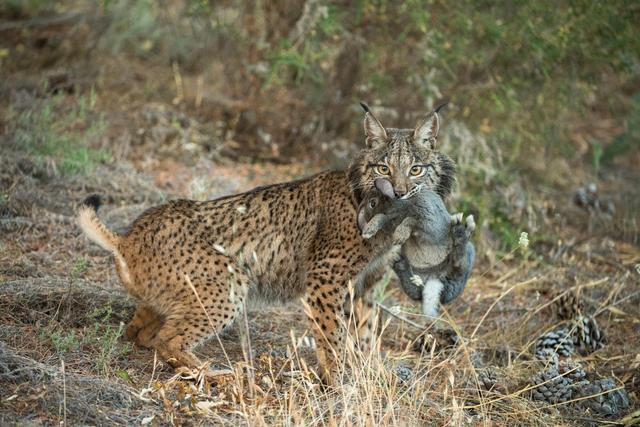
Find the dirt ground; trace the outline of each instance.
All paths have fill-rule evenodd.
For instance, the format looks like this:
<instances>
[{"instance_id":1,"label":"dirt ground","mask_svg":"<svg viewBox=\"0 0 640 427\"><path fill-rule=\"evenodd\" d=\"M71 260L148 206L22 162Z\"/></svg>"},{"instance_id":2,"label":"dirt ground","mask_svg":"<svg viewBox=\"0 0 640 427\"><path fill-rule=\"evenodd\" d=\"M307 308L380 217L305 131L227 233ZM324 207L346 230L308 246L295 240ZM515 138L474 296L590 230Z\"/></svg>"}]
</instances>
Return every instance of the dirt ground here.
<instances>
[{"instance_id":1,"label":"dirt ground","mask_svg":"<svg viewBox=\"0 0 640 427\"><path fill-rule=\"evenodd\" d=\"M424 331L425 320L392 279L383 280L376 299L395 314L383 314L382 353L374 379L354 380L339 391L324 391L306 367L314 364L313 350L297 344L308 331L303 307L296 301L284 306L251 307L244 323L196 350L213 368L232 371L213 384L195 374L177 375L150 351L130 345L122 337L123 327L132 315L135 303L120 287L111 256L86 239L75 224L74 209L85 196L97 192L107 199L99 214L112 229L123 230L144 209L175 197L210 199L308 175L330 167L343 167L356 147L332 147L332 154L315 153L282 161L273 147L272 158L234 140L209 113L194 109L194 99L179 100L160 89L176 80L170 65L151 67L143 62L113 57L98 64L75 58L68 67L46 68L46 57L27 42L25 50L33 49L31 74L16 66L9 68L2 81L0 160L0 425L432 425L637 425L640 421L640 257L637 214L640 176L631 164L601 172L597 193L581 188L586 175L579 171L563 188L540 185L504 186L482 197L505 199L510 209L505 215L532 219L528 241L513 241L508 248L495 245L486 220L480 217L475 239L480 252L471 278L462 296L444 308L447 329L455 332L453 338L431 329ZM553 363L535 358L536 342L541 335L560 328L571 329L584 320L590 322L571 354L560 358L578 363L590 385L608 377L614 386L585 393L573 386L571 398L553 403L535 398L536 375ZM88 152L60 151L67 140L84 141ZM17 38L55 40L59 28ZM465 196L459 192L449 203L450 211L462 207ZM141 94L142 80L151 82L145 91L158 93L153 102ZM55 145L55 151L32 142L30 134ZM240 344L242 327L248 329L250 349ZM351 366L356 378L374 365ZM525 205L513 202L521 192L529 192ZM376 403L363 409L360 405L369 398ZM99 155L108 148L108 159ZM541 385L551 387L554 378Z\"/></svg>"},{"instance_id":2,"label":"dirt ground","mask_svg":"<svg viewBox=\"0 0 640 427\"><path fill-rule=\"evenodd\" d=\"M5 150L2 161L2 182L8 198L2 218L2 251L0 257L0 371L2 424L56 424L66 419L68 424L125 425L148 422L180 424L247 421L241 408L247 404L238 393L237 385L212 387L202 398L188 392L194 381L174 379L174 373L160 362L154 363L154 353L131 346L122 339L122 326L131 317L135 302L121 291L110 256L81 235L74 222L74 206L87 194L97 191L109 197L101 215L112 228L122 229L145 208L174 196L193 196L193 182L206 182L205 194L199 189L198 197L214 197L302 175L303 166L242 165L226 166L202 159L194 168L169 159L158 158L152 171L126 161L100 166L90 174L82 177L51 176L27 158ZM556 212L549 219L563 229L557 241L537 243L523 255L520 250L496 256L494 261L481 255L464 295L446 308L448 317L465 343L449 347L438 345L432 355L413 352L411 342L421 332L392 316L382 337L389 367L406 366L414 376L427 361L445 364L429 371L429 380L438 383L431 392L441 390L444 372L454 372L464 384L456 384L460 402L471 407L462 411L467 422L503 424L521 412L526 415L527 424L595 424L621 418L637 406L640 389L640 314L639 249L635 245L606 237L596 231L610 220L571 205L567 212ZM562 324L554 310L554 300L564 293L578 294L585 314L594 316L607 339L603 349L576 357L592 378L611 377L628 393L631 405L607 418L573 403L550 406L529 401L527 387L540 364L531 356L537 336ZM294 302L284 307L252 308L248 315L249 332L258 378L266 378L266 366L280 366L273 378L287 388L287 347L292 348L292 334L300 338L307 330L302 306ZM224 335L199 349L198 354L219 368L238 368L245 360L236 330ZM403 296L392 280L379 300L387 306L396 306L416 322L422 323L416 307ZM479 392L467 383L486 366L496 371L496 381L480 398L491 402L480 411L473 408ZM445 421L453 409L443 401L435 413ZM302 357L313 363L313 352L301 348ZM274 398L279 387L264 394ZM422 418L430 414L423 406Z\"/></svg>"}]
</instances>

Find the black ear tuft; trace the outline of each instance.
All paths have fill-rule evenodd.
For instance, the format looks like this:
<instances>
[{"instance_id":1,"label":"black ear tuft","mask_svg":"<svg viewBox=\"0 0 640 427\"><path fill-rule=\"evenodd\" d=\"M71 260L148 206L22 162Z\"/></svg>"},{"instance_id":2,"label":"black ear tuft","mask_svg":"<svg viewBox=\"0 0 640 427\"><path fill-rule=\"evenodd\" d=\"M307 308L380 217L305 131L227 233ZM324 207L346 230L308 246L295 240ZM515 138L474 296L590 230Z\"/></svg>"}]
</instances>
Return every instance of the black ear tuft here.
<instances>
[{"instance_id":1,"label":"black ear tuft","mask_svg":"<svg viewBox=\"0 0 640 427\"><path fill-rule=\"evenodd\" d=\"M435 107L433 111L436 113L438 113L446 107L448 106L449 102L450 101L446 101Z\"/></svg>"},{"instance_id":2,"label":"black ear tuft","mask_svg":"<svg viewBox=\"0 0 640 427\"><path fill-rule=\"evenodd\" d=\"M88 197L83 201L81 205L89 207L96 211L98 210L101 204L101 199L99 195L94 194Z\"/></svg>"},{"instance_id":3,"label":"black ear tuft","mask_svg":"<svg viewBox=\"0 0 640 427\"><path fill-rule=\"evenodd\" d=\"M367 104L361 101L360 104L363 109L365 113L370 113L371 111Z\"/></svg>"}]
</instances>

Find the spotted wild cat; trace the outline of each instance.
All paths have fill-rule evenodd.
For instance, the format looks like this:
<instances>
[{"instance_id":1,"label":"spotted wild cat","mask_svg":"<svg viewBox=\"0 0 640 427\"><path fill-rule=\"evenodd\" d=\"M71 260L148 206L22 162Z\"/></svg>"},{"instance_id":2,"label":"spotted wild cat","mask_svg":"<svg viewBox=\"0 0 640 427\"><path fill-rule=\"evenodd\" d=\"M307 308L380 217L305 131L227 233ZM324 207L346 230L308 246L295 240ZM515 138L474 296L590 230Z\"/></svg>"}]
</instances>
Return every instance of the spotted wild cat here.
<instances>
[{"instance_id":1,"label":"spotted wild cat","mask_svg":"<svg viewBox=\"0 0 640 427\"><path fill-rule=\"evenodd\" d=\"M367 108L364 123L367 146L359 152L346 171L324 172L301 180L262 187L243 193L209 201L174 200L149 209L134 221L127 233L118 234L108 229L97 217L99 198L90 197L78 207L78 220L81 228L89 238L113 254L118 274L126 290L140 302L125 334L142 346L156 349L162 358L176 366L196 367L201 362L192 352L193 347L229 325L242 312L245 300L259 297L260 301L282 301L304 296L310 307L311 323L317 343L317 354L323 380L333 382L345 332L340 319L350 280L357 280L383 265L390 253L399 249L380 239L363 240L357 225L356 210L365 193L373 188L375 179L383 176L389 179L396 194L401 195L421 183L442 195L448 194L453 180L453 161L435 150L439 119L437 112L432 112L414 129L385 129Z\"/></svg>"}]
</instances>

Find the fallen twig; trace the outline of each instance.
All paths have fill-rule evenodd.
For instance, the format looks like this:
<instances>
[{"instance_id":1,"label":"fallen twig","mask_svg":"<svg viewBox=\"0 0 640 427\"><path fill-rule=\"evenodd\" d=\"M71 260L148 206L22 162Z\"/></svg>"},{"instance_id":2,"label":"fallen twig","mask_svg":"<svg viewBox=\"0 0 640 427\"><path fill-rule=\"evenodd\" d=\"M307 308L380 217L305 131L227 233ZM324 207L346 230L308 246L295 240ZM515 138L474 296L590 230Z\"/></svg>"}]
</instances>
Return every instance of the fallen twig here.
<instances>
[{"instance_id":1,"label":"fallen twig","mask_svg":"<svg viewBox=\"0 0 640 427\"><path fill-rule=\"evenodd\" d=\"M64 25L73 24L81 20L85 15L84 13L75 11L60 15L48 17L36 18L25 20L0 23L0 32L18 30L28 28L40 28L58 25Z\"/></svg>"},{"instance_id":2,"label":"fallen twig","mask_svg":"<svg viewBox=\"0 0 640 427\"><path fill-rule=\"evenodd\" d=\"M400 315L393 310L378 302L377 304L381 309L397 319L410 325L422 331L426 328L424 327L426 326L420 325Z\"/></svg>"}]
</instances>

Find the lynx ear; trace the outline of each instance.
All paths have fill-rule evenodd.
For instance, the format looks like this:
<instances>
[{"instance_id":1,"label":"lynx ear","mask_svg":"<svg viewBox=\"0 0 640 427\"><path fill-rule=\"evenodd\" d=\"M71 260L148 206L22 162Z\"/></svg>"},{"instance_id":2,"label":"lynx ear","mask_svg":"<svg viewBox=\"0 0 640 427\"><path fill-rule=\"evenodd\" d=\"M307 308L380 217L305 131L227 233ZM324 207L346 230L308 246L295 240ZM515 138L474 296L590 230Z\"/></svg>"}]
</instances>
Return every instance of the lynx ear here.
<instances>
[{"instance_id":1,"label":"lynx ear","mask_svg":"<svg viewBox=\"0 0 640 427\"><path fill-rule=\"evenodd\" d=\"M365 103L361 102L361 105L365 112L364 127L366 138L366 144L369 148L378 146L387 143L387 135L386 131L382 125L379 121L373 114L369 108Z\"/></svg>"},{"instance_id":2,"label":"lynx ear","mask_svg":"<svg viewBox=\"0 0 640 427\"><path fill-rule=\"evenodd\" d=\"M439 116L437 111L430 112L425 119L416 126L413 136L414 143L429 149L433 149L435 148L439 127Z\"/></svg>"}]
</instances>

